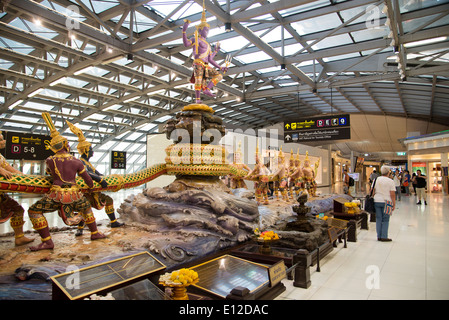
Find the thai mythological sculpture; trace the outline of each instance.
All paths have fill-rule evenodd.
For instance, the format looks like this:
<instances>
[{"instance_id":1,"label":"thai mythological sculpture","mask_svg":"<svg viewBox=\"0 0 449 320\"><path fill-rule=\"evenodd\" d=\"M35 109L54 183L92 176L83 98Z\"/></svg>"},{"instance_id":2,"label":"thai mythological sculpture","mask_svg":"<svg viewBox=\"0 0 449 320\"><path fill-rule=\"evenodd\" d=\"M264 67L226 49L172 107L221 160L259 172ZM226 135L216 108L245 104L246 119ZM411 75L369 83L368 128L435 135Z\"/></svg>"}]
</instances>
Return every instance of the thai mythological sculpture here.
<instances>
[{"instance_id":1,"label":"thai mythological sculpture","mask_svg":"<svg viewBox=\"0 0 449 320\"><path fill-rule=\"evenodd\" d=\"M5 223L9 218L10 223L15 235L15 245L18 246L26 244L35 240L31 239L24 236L23 228L24 222L23 218L24 210L22 206L16 201L7 194L0 191L0 223ZM21 172L12 167L0 153L0 176L6 179L11 179L13 174L21 174ZM1 131L0 132L0 149L4 149L6 142Z\"/></svg>"},{"instance_id":2,"label":"thai mythological sculpture","mask_svg":"<svg viewBox=\"0 0 449 320\"><path fill-rule=\"evenodd\" d=\"M291 173L289 177L289 182L294 191L296 198L297 198L301 191L304 190L303 173L301 166L300 167L301 162L299 158L299 149L294 160L294 170L289 171L291 172Z\"/></svg>"},{"instance_id":3,"label":"thai mythological sculpture","mask_svg":"<svg viewBox=\"0 0 449 320\"><path fill-rule=\"evenodd\" d=\"M73 124L66 120L66 122L73 133L78 136L78 142L77 149L80 155L80 159L83 163L88 173L93 180L100 184L103 188L107 188L108 184L101 173L97 171L95 167L88 161L93 155L93 150L90 142L86 141L83 132ZM115 214L113 199L109 196L100 192L86 192L84 195L89 201L92 207L98 210L104 209L111 222L111 228L115 228L123 226L124 224L117 221ZM77 234L76 232L75 236L81 236L86 223L82 220L78 226Z\"/></svg>"},{"instance_id":4,"label":"thai mythological sculpture","mask_svg":"<svg viewBox=\"0 0 449 320\"><path fill-rule=\"evenodd\" d=\"M254 169L244 178L250 180L254 180L255 196L258 204L265 204L265 205L269 204L268 197L268 185L270 178L270 171L263 162L262 156L259 153L259 148L257 144L255 158L256 163Z\"/></svg>"},{"instance_id":5,"label":"thai mythological sculpture","mask_svg":"<svg viewBox=\"0 0 449 320\"><path fill-rule=\"evenodd\" d=\"M287 189L288 187L288 169L285 163L285 157L281 146L278 156L278 165L276 171L272 174L271 178L274 182L274 194L277 200L281 199L279 198L279 192L281 193L283 201L289 202Z\"/></svg>"},{"instance_id":6,"label":"thai mythological sculpture","mask_svg":"<svg viewBox=\"0 0 449 320\"><path fill-rule=\"evenodd\" d=\"M234 163L231 165L239 170L245 170L249 173L251 170L247 165L241 162L242 153L241 150L241 144L239 141L239 146L234 156ZM230 182L231 186L231 189L242 188L248 189L247 188L247 187L242 176L238 176L231 173L229 176L231 180Z\"/></svg>"},{"instance_id":7,"label":"thai mythological sculpture","mask_svg":"<svg viewBox=\"0 0 449 320\"><path fill-rule=\"evenodd\" d=\"M48 249L54 249L54 244L50 235L50 231L44 213L58 210L59 214L67 225L76 225L83 219L91 231L91 240L106 238L97 229L95 218L93 215L90 203L79 189L75 180L77 173L91 189L93 182L82 162L69 154L69 148L67 139L61 136L55 128L50 116L48 113L41 113L44 119L51 132L50 148L56 154L46 159L47 172L52 176L53 180L51 188L44 196L44 197L36 202L29 208L28 213L34 229L40 234L42 243L37 246L29 248L33 251Z\"/></svg>"},{"instance_id":8,"label":"thai mythological sculpture","mask_svg":"<svg viewBox=\"0 0 449 320\"><path fill-rule=\"evenodd\" d=\"M315 197L316 195L316 180L315 182L316 175L316 171L318 164L319 166L319 160L315 165L315 169L310 166L310 161L308 157L308 151L306 151L306 156L304 160L304 165L302 169L303 173L305 187L307 190L310 196Z\"/></svg>"},{"instance_id":9,"label":"thai mythological sculpture","mask_svg":"<svg viewBox=\"0 0 449 320\"><path fill-rule=\"evenodd\" d=\"M295 181L292 177L296 170L294 155L293 154L293 150L291 149L289 161L288 172L288 195L289 199L294 200L295 200L295 195L294 197L295 189Z\"/></svg>"},{"instance_id":10,"label":"thai mythological sculpture","mask_svg":"<svg viewBox=\"0 0 449 320\"><path fill-rule=\"evenodd\" d=\"M201 92L210 97L215 97L215 95L210 91L217 83L223 79L223 75L209 65L211 65L223 72L227 71L228 67L222 67L215 62L214 58L220 49L219 44L216 45L214 50L212 50L211 46L206 40L210 29L210 25L206 21L204 2L203 0L203 10L201 22L197 27L194 38L188 39L186 31L190 23L190 20L185 20L183 27L183 42L185 47L192 47L193 49L194 60L193 65L193 74L190 82L195 84L195 95L196 103L201 103Z\"/></svg>"}]
</instances>

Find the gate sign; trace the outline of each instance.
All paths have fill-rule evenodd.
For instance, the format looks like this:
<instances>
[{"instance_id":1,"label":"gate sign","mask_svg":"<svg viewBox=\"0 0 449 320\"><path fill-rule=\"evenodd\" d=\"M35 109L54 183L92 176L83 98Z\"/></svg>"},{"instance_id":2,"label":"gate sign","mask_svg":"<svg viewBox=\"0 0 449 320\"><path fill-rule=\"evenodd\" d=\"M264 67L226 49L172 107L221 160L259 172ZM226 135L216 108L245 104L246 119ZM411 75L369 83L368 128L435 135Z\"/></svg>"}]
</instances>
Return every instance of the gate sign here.
<instances>
[{"instance_id":1,"label":"gate sign","mask_svg":"<svg viewBox=\"0 0 449 320\"><path fill-rule=\"evenodd\" d=\"M126 152L120 151L112 151L111 154L111 169L126 169Z\"/></svg>"},{"instance_id":2,"label":"gate sign","mask_svg":"<svg viewBox=\"0 0 449 320\"><path fill-rule=\"evenodd\" d=\"M335 140L350 139L350 117L348 113L344 115L332 115L313 117L284 122L284 142L287 143L291 142L295 143L302 142L309 142L329 140Z\"/></svg>"},{"instance_id":3,"label":"gate sign","mask_svg":"<svg viewBox=\"0 0 449 320\"><path fill-rule=\"evenodd\" d=\"M24 133L18 133L9 131L3 133L4 138L6 141L6 146L3 153L5 158L13 160L29 160L42 161L55 153L50 149L51 136L34 134Z\"/></svg>"}]
</instances>

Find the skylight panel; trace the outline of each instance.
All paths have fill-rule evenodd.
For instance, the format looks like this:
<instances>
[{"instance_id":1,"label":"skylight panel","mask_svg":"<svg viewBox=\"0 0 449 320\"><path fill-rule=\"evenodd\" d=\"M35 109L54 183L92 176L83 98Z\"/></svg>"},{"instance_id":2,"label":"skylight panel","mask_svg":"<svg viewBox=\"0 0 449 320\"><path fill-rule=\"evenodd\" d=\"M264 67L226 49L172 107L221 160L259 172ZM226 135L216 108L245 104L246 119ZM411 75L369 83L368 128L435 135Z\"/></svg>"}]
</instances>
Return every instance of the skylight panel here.
<instances>
[{"instance_id":1,"label":"skylight panel","mask_svg":"<svg viewBox=\"0 0 449 320\"><path fill-rule=\"evenodd\" d=\"M236 57L236 58L242 62L247 63L252 63L267 60L272 59L272 57L265 53L261 51L260 52L247 54L245 55L240 55Z\"/></svg>"},{"instance_id":2,"label":"skylight panel","mask_svg":"<svg viewBox=\"0 0 449 320\"><path fill-rule=\"evenodd\" d=\"M351 32L351 34L356 42L358 42L376 39L383 38L388 34L389 30L385 27L381 26L383 27L376 28L364 29L359 31Z\"/></svg>"},{"instance_id":3,"label":"skylight panel","mask_svg":"<svg viewBox=\"0 0 449 320\"><path fill-rule=\"evenodd\" d=\"M354 43L351 39L348 34L340 34L342 35L338 35L325 38L311 47L313 48L311 49L316 50L328 48L335 47L347 44ZM312 41L308 41L308 44L313 42Z\"/></svg>"},{"instance_id":4,"label":"skylight panel","mask_svg":"<svg viewBox=\"0 0 449 320\"><path fill-rule=\"evenodd\" d=\"M296 7L283 10L279 11L280 15L286 16L299 13L308 11L329 5L329 0L321 0L319 1L315 1L311 3L309 3Z\"/></svg>"},{"instance_id":5,"label":"skylight panel","mask_svg":"<svg viewBox=\"0 0 449 320\"><path fill-rule=\"evenodd\" d=\"M333 29L337 27L343 23L341 21L336 13L329 14L297 22L291 24L300 35L310 34L321 31Z\"/></svg>"},{"instance_id":6,"label":"skylight panel","mask_svg":"<svg viewBox=\"0 0 449 320\"><path fill-rule=\"evenodd\" d=\"M115 1L95 0L87 1L89 0L83 0L84 4L89 8L90 8L97 14L116 6L119 4Z\"/></svg>"},{"instance_id":7,"label":"skylight panel","mask_svg":"<svg viewBox=\"0 0 449 320\"><path fill-rule=\"evenodd\" d=\"M221 49L225 51L225 52L229 52L236 51L240 49L249 43L247 39L242 36L238 36L233 38L232 38L221 41L220 44Z\"/></svg>"}]
</instances>

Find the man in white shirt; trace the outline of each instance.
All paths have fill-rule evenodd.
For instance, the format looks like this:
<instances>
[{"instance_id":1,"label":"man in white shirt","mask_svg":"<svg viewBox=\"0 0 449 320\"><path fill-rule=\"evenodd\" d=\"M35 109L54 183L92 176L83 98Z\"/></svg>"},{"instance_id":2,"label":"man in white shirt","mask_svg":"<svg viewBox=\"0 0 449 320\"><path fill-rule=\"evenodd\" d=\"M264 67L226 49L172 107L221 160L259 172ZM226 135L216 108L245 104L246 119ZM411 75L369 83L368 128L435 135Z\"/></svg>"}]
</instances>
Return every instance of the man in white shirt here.
<instances>
[{"instance_id":1,"label":"man in white shirt","mask_svg":"<svg viewBox=\"0 0 449 320\"><path fill-rule=\"evenodd\" d=\"M378 241L389 242L387 241L392 241L388 236L388 232L389 222L390 216L395 208L395 194L396 190L395 185L392 179L388 177L389 172L389 168L385 166L381 166L381 172L382 176L378 177L375 181L374 192L374 204L376 212L376 228L378 239ZM391 205L392 209L391 212L385 210L387 205Z\"/></svg>"}]
</instances>

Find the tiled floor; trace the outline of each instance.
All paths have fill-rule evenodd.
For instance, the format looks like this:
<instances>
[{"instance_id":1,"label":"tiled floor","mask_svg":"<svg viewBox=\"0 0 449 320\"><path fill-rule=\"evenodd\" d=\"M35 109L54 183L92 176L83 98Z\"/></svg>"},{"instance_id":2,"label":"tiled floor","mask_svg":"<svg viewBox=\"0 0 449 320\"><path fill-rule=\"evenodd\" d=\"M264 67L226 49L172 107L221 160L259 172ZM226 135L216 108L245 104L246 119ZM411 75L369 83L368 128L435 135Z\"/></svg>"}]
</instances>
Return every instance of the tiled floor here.
<instances>
[{"instance_id":1,"label":"tiled floor","mask_svg":"<svg viewBox=\"0 0 449 320\"><path fill-rule=\"evenodd\" d=\"M348 242L348 248L343 248L342 243L320 262L321 272L317 272L315 267L311 267L311 286L307 289L297 288L292 285L292 281L283 280L288 289L277 298L281 300L312 300L329 299L356 300L397 299L406 300L449 299L449 196L431 193L428 197L428 206L416 205L416 199L414 195L407 197L403 196L390 220L389 236L393 242L377 242L375 222L369 222L369 230L360 230L357 236L357 242Z\"/></svg>"},{"instance_id":2,"label":"tiled floor","mask_svg":"<svg viewBox=\"0 0 449 320\"><path fill-rule=\"evenodd\" d=\"M285 300L354 299L358 300L389 299L449 299L449 196L440 194L429 193L428 198L428 206L416 205L415 195L408 197L403 196L390 221L389 237L393 239L392 243L378 242L374 222L369 223L369 230L360 230L357 236L357 242L349 242L346 249L341 243L327 256L321 260L321 272L317 272L315 267L311 267L311 286L307 289L297 288L292 285L292 281L284 280L287 290L276 299ZM142 189L137 188L109 194L113 197L117 207L131 193L140 193ZM56 213L45 214L51 226L62 225L62 221ZM25 211L37 198L20 198ZM108 219L103 211L93 210L97 220ZM0 234L11 231L9 223L2 223L0 227ZM25 230L31 230L31 225L26 214ZM318 191L324 194L330 191L322 188Z\"/></svg>"}]
</instances>

